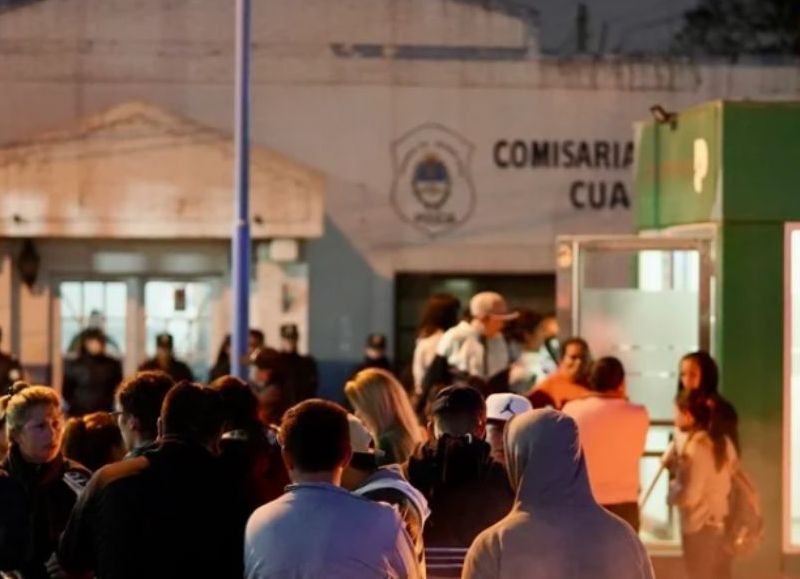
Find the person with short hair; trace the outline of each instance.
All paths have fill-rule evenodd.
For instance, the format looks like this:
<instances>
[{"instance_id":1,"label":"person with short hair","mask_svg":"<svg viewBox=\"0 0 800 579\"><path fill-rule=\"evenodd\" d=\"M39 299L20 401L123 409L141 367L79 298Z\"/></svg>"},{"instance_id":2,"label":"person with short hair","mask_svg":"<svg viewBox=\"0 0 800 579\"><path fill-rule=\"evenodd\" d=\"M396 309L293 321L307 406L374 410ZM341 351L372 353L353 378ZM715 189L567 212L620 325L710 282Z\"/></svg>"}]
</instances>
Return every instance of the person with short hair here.
<instances>
[{"instance_id":1,"label":"person with short hair","mask_svg":"<svg viewBox=\"0 0 800 579\"><path fill-rule=\"evenodd\" d=\"M247 523L245 543L245 576L249 579L282 579L288 577L418 578L420 573L411 542L396 511L387 505L378 504L350 493L341 487L341 477L352 456L347 412L336 403L311 398L288 410L282 421L280 433L284 461L293 483L283 496L257 509Z\"/></svg>"},{"instance_id":2,"label":"person with short hair","mask_svg":"<svg viewBox=\"0 0 800 579\"><path fill-rule=\"evenodd\" d=\"M156 353L154 357L147 360L140 365L138 371L151 371L158 370L166 373L177 383L183 381L194 382L194 377L193 372L186 363L176 358L174 352L174 343L173 336L168 333L161 333L156 336Z\"/></svg>"},{"instance_id":3,"label":"person with short hair","mask_svg":"<svg viewBox=\"0 0 800 579\"><path fill-rule=\"evenodd\" d=\"M431 420L428 425L429 441L420 446L405 466L406 476L410 483L426 497L432 513L424 529L425 554L428 576L460 577L463 559L471 543L480 532L502 518L512 508L513 494L503 467L492 459L490 446L484 440L486 429L486 405L480 392L470 386L456 385L442 389L436 396L431 407Z\"/></svg>"},{"instance_id":4,"label":"person with short hair","mask_svg":"<svg viewBox=\"0 0 800 579\"><path fill-rule=\"evenodd\" d=\"M569 416L551 409L538 409L520 415L509 423L505 438L508 476L517 494L513 507L503 519L480 534L469 549L463 575L463 579L654 579L652 566L644 546L630 526L601 507L593 498L579 441L577 426Z\"/></svg>"},{"instance_id":5,"label":"person with short hair","mask_svg":"<svg viewBox=\"0 0 800 579\"><path fill-rule=\"evenodd\" d=\"M124 381L117 390L115 403L117 420L127 452L126 458L132 458L140 455L155 447L158 433L157 424L164 399L169 391L174 385L172 378L167 374L161 371L146 371L140 372Z\"/></svg>"},{"instance_id":6,"label":"person with short hair","mask_svg":"<svg viewBox=\"0 0 800 579\"><path fill-rule=\"evenodd\" d=\"M496 393L487 397L486 402L487 412L486 439L491 448L492 458L501 465L506 465L503 439L506 426L510 420L516 416L532 409L530 401L523 396L511 393Z\"/></svg>"},{"instance_id":7,"label":"person with short hair","mask_svg":"<svg viewBox=\"0 0 800 579\"><path fill-rule=\"evenodd\" d=\"M245 520L258 507L280 496L290 481L281 458L276 428L262 425L258 415L258 401L250 386L242 380L233 376L224 376L211 383L208 387L220 394L224 418L224 428L220 443L221 458L224 470L232 476L238 488L237 494L243 499L243 507L246 512Z\"/></svg>"},{"instance_id":8,"label":"person with short hair","mask_svg":"<svg viewBox=\"0 0 800 579\"><path fill-rule=\"evenodd\" d=\"M407 395L399 381L388 371L376 368L370 368L361 371L345 385L345 392L356 413L370 430L383 454L380 460L382 464L404 463L411 456L416 448L422 441L422 431Z\"/></svg>"},{"instance_id":9,"label":"person with short hair","mask_svg":"<svg viewBox=\"0 0 800 579\"><path fill-rule=\"evenodd\" d=\"M70 418L67 422L64 433L62 448L64 456L81 464L93 472L106 465L124 458L126 452L120 429L112 414L104 412L98 412L78 417Z\"/></svg>"},{"instance_id":10,"label":"person with short hair","mask_svg":"<svg viewBox=\"0 0 800 579\"><path fill-rule=\"evenodd\" d=\"M399 465L379 466L379 457L382 452L376 448L373 436L363 423L355 415L348 415L352 453L352 457L342 476L342 486L355 494L377 502L382 502L393 506L403 518L406 530L413 544L419 563L424 566L423 528L430 513L425 497L406 480Z\"/></svg>"},{"instance_id":11,"label":"person with short hair","mask_svg":"<svg viewBox=\"0 0 800 579\"><path fill-rule=\"evenodd\" d=\"M216 456L223 427L223 416L219 393L192 383L184 382L176 385L166 395L159 420L160 444L142 455L105 466L95 474L73 510L59 546L58 559L68 573L80 575L93 573L96 577L170 579L177 577L212 578L242 576L242 531L244 523L235 487Z\"/></svg>"},{"instance_id":12,"label":"person with short hair","mask_svg":"<svg viewBox=\"0 0 800 579\"><path fill-rule=\"evenodd\" d=\"M89 471L81 465L65 457L61 451L64 423L60 398L56 391L47 386L32 386L18 381L11 387L6 406L6 426L10 440L10 453L0 466L0 571L17 572L26 579L45 579L59 572L54 556L59 536L64 529L71 511L90 476Z\"/></svg>"},{"instance_id":13,"label":"person with short hair","mask_svg":"<svg viewBox=\"0 0 800 579\"><path fill-rule=\"evenodd\" d=\"M649 425L649 416L645 407L630 402L627 397L624 366L616 357L605 357L597 361L592 367L589 382L593 395L572 401L565 405L563 411L574 419L578 427L593 496L598 503L627 522L638 532L640 525L638 498L640 487L640 461L644 452Z\"/></svg>"},{"instance_id":14,"label":"person with short hair","mask_svg":"<svg viewBox=\"0 0 800 579\"><path fill-rule=\"evenodd\" d=\"M560 362L557 371L549 375L546 379L531 390L528 395L534 407L541 407L544 401L550 402L555 409L560 410L569 401L589 396L591 392L588 387L588 377L591 364L591 355L588 343L581 338L573 337L563 343Z\"/></svg>"}]
</instances>

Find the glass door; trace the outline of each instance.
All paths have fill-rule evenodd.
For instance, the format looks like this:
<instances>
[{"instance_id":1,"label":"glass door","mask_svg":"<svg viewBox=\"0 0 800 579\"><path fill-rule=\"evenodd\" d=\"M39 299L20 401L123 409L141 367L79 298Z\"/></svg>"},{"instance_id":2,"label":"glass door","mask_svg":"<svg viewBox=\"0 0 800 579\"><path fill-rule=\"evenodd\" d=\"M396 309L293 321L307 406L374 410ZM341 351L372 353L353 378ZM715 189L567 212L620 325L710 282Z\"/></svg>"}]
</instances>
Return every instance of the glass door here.
<instances>
[{"instance_id":1,"label":"glass door","mask_svg":"<svg viewBox=\"0 0 800 579\"><path fill-rule=\"evenodd\" d=\"M616 356L626 367L628 394L631 400L647 407L652 421L646 451L641 462L641 480L646 489L659 471L661 456L672 438L673 400L677 390L679 360L686 353L699 349L711 350L712 309L711 242L707 239L617 237L560 237L557 244L557 307L563 331L585 338L591 346L594 357ZM677 518L666 503L668 480L663 473L642 512L642 538L651 547L670 549L679 547L680 540Z\"/></svg>"}]
</instances>

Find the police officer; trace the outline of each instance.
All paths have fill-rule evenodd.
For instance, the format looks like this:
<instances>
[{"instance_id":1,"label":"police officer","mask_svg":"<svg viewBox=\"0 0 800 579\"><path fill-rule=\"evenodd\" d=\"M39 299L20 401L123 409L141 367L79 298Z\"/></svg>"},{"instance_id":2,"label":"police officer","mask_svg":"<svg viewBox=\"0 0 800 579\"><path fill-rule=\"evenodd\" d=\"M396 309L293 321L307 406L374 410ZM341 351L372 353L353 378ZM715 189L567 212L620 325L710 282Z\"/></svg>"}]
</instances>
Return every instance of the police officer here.
<instances>
[{"instance_id":1,"label":"police officer","mask_svg":"<svg viewBox=\"0 0 800 579\"><path fill-rule=\"evenodd\" d=\"M286 374L287 394L292 405L316 396L318 388L318 378L317 365L313 357L301 355L298 351L299 334L297 324L285 324L280 327L281 344L280 349Z\"/></svg>"},{"instance_id":2,"label":"police officer","mask_svg":"<svg viewBox=\"0 0 800 579\"><path fill-rule=\"evenodd\" d=\"M13 355L0 351L0 396L6 395L9 389L14 382L22 379L22 368L20 363ZM2 328L0 328L0 345L2 345Z\"/></svg>"},{"instance_id":3,"label":"police officer","mask_svg":"<svg viewBox=\"0 0 800 579\"><path fill-rule=\"evenodd\" d=\"M173 352L173 337L167 333L161 333L156 338L156 356L145 361L139 368L140 371L153 370L159 370L168 374L176 383L182 381L194 381L194 377L192 372L188 365L174 357Z\"/></svg>"},{"instance_id":4,"label":"police officer","mask_svg":"<svg viewBox=\"0 0 800 579\"><path fill-rule=\"evenodd\" d=\"M113 410L114 393L122 378L122 366L119 360L106 354L105 335L101 329L91 328L82 333L83 340L77 357L65 359L62 392L69 416L81 416L89 413L101 411L109 412Z\"/></svg>"}]
</instances>

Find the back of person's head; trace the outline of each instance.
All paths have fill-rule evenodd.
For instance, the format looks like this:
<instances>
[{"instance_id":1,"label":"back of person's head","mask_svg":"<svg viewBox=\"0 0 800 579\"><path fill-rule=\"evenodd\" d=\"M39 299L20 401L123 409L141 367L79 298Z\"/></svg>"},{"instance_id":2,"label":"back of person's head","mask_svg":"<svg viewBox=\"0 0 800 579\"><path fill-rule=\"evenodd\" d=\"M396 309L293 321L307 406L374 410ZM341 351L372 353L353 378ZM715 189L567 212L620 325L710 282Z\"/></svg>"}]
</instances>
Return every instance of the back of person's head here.
<instances>
[{"instance_id":1,"label":"back of person's head","mask_svg":"<svg viewBox=\"0 0 800 579\"><path fill-rule=\"evenodd\" d=\"M618 390L623 384L625 380L625 373L624 368L620 360L614 357L603 357L592 364L589 379L589 387L594 391L602 393Z\"/></svg>"},{"instance_id":2,"label":"back of person's head","mask_svg":"<svg viewBox=\"0 0 800 579\"><path fill-rule=\"evenodd\" d=\"M351 451L349 428L347 413L342 407L332 402L319 399L309 399L287 410L282 420L279 438L285 453L290 457L294 470L307 474L329 472L345 466L349 460Z\"/></svg>"},{"instance_id":3,"label":"back of person's head","mask_svg":"<svg viewBox=\"0 0 800 579\"><path fill-rule=\"evenodd\" d=\"M30 385L24 382L15 382L9 390L9 396L6 402L6 427L9 434L13 435L21 430L29 419L30 411L39 406L49 406L61 410L61 400L57 392L50 387L37 385Z\"/></svg>"},{"instance_id":4,"label":"back of person's head","mask_svg":"<svg viewBox=\"0 0 800 579\"><path fill-rule=\"evenodd\" d=\"M428 301L423 312L418 332L419 336L424 338L436 333L438 331L444 331L458 324L461 307L460 301L454 296L450 294L442 293L432 295Z\"/></svg>"},{"instance_id":5,"label":"back of person's head","mask_svg":"<svg viewBox=\"0 0 800 579\"><path fill-rule=\"evenodd\" d=\"M395 457L398 461L403 461L412 454L421 437L416 416L405 391L399 382L390 372L375 368L368 368L360 372L345 385L345 393L360 417L375 437L379 438L389 432L394 434L398 449L403 456Z\"/></svg>"},{"instance_id":6,"label":"back of person's head","mask_svg":"<svg viewBox=\"0 0 800 579\"><path fill-rule=\"evenodd\" d=\"M161 414L162 432L165 437L174 437L198 443L207 446L213 446L222 434L223 422L222 406L219 392L185 381L177 384L168 392L164 400Z\"/></svg>"},{"instance_id":7,"label":"back of person's head","mask_svg":"<svg viewBox=\"0 0 800 579\"><path fill-rule=\"evenodd\" d=\"M250 430L259 426L258 415L258 401L250 386L242 380L234 376L223 376L210 383L209 388L219 393L225 422L225 430Z\"/></svg>"},{"instance_id":8,"label":"back of person's head","mask_svg":"<svg viewBox=\"0 0 800 579\"><path fill-rule=\"evenodd\" d=\"M121 460L124 455L124 447L121 432L115 420L111 414L104 412L98 412L79 417L73 417L67 421L62 442L62 451L64 456L77 462L94 471L109 463Z\"/></svg>"},{"instance_id":9,"label":"back of person's head","mask_svg":"<svg viewBox=\"0 0 800 579\"><path fill-rule=\"evenodd\" d=\"M119 410L124 414L135 418L139 425L138 431L144 439L153 440L157 437L157 424L165 397L174 384L172 378L166 373L159 371L142 371L124 381L117 390L116 395Z\"/></svg>"},{"instance_id":10,"label":"back of person's head","mask_svg":"<svg viewBox=\"0 0 800 579\"><path fill-rule=\"evenodd\" d=\"M699 369L700 373L700 384L698 389L707 396L718 394L719 371L717 363L708 352L701 350L685 355L681 361L691 361L695 363ZM682 391L683 387L679 377L678 389Z\"/></svg>"},{"instance_id":11,"label":"back of person's head","mask_svg":"<svg viewBox=\"0 0 800 579\"><path fill-rule=\"evenodd\" d=\"M469 436L483 439L486 419L486 406L485 401L481 393L473 387L461 384L457 384L443 389L439 391L431 406L431 414L434 430L434 435L438 438L445 435L452 437L458 437Z\"/></svg>"},{"instance_id":12,"label":"back of person's head","mask_svg":"<svg viewBox=\"0 0 800 579\"><path fill-rule=\"evenodd\" d=\"M517 311L518 315L516 319L510 321L506 326L504 330L504 334L508 340L522 344L526 343L531 335L535 334L538 330L543 318L540 314L530 309L520 307Z\"/></svg>"}]
</instances>

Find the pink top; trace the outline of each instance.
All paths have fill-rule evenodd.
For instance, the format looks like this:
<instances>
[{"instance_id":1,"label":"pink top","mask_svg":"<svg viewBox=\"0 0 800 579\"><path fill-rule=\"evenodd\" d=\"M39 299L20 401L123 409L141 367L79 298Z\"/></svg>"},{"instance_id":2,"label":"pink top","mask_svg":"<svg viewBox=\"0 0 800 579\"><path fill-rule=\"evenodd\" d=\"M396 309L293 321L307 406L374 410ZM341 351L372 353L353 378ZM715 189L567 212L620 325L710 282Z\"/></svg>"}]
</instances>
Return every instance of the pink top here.
<instances>
[{"instance_id":1,"label":"pink top","mask_svg":"<svg viewBox=\"0 0 800 579\"><path fill-rule=\"evenodd\" d=\"M637 501L640 488L640 460L644 450L649 426L649 416L647 410L642 406L631 403L625 398L612 398L595 395L570 402L563 409L564 413L572 417L578 425L579 435L586 459L592 493L600 504L607 505Z\"/></svg>"}]
</instances>

